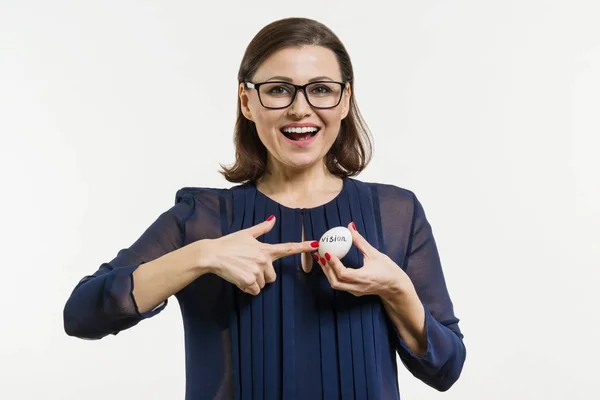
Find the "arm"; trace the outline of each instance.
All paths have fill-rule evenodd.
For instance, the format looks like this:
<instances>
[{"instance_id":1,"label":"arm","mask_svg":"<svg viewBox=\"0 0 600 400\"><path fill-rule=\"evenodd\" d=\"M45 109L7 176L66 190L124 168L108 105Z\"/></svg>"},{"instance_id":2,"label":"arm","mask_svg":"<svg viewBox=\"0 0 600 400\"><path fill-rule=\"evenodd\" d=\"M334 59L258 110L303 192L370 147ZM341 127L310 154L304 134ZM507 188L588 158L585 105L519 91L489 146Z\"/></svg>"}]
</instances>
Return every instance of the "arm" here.
<instances>
[{"instance_id":1,"label":"arm","mask_svg":"<svg viewBox=\"0 0 600 400\"><path fill-rule=\"evenodd\" d=\"M158 218L131 247L120 251L115 259L108 263L104 263L93 275L84 277L75 288L66 303L63 314L65 331L68 335L88 339L99 339L109 334L116 334L137 324L142 320L158 314L167 305L167 298L179 291L204 273L199 261L203 240L183 247L185 220L193 210L193 199L185 196L181 201Z\"/></svg>"},{"instance_id":2,"label":"arm","mask_svg":"<svg viewBox=\"0 0 600 400\"><path fill-rule=\"evenodd\" d=\"M333 289L346 291L356 296L379 295L386 312L399 356L410 372L420 380L440 391L448 390L456 381L461 373L466 353L457 319L454 315L452 303L448 294L436 246L431 229L420 203L411 192L407 198L405 190L401 198L389 190L380 195L380 212L388 218L381 220L390 224L382 227L388 241L386 247L387 253L393 254L395 259L403 259L404 268L400 268L399 263L370 244L358 231L354 223L350 223L348 227L352 235L352 242L363 255L363 265L359 268L348 268L334 255L325 252L325 259L320 258L320 264ZM394 212L400 218L389 218ZM407 235L408 243L402 240ZM405 242L405 246L396 245Z\"/></svg>"},{"instance_id":3,"label":"arm","mask_svg":"<svg viewBox=\"0 0 600 400\"><path fill-rule=\"evenodd\" d=\"M380 295L385 310L399 336L410 351L418 357L424 356L427 350L426 320L425 310L414 288L406 290L396 286L384 295Z\"/></svg>"},{"instance_id":4,"label":"arm","mask_svg":"<svg viewBox=\"0 0 600 400\"><path fill-rule=\"evenodd\" d=\"M219 202L208 202L212 207L203 206L188 194L182 194L174 207L160 216L130 248L121 251L113 261L103 264L93 275L83 278L73 291L64 308L64 327L68 335L90 339L99 339L109 334L115 334L159 313L166 305L168 297L175 294L206 273L213 273L242 290L255 296L264 288L265 284L273 282L276 277L272 262L282 257L315 250L311 242L266 244L255 239L273 229L275 219L270 219L246 229L222 236L211 230L213 224L219 222L219 212L213 208ZM189 223L187 227L195 230L190 236L202 238L184 246L186 221L193 215L195 223Z\"/></svg>"},{"instance_id":5,"label":"arm","mask_svg":"<svg viewBox=\"0 0 600 400\"><path fill-rule=\"evenodd\" d=\"M203 252L202 248L208 240L200 240L166 254L150 262L140 265L133 273L133 296L139 312L143 314L150 312L178 292L207 272L200 261Z\"/></svg>"},{"instance_id":6,"label":"arm","mask_svg":"<svg viewBox=\"0 0 600 400\"><path fill-rule=\"evenodd\" d=\"M385 307L392 322L397 339L397 350L401 360L415 377L438 390L446 391L456 382L462 371L466 356L466 350L462 340L463 336L458 326L458 319L454 314L453 305L448 293L435 240L421 204L416 197L413 197L414 207L410 238L405 259L404 270L409 277L413 287L391 296L382 298Z\"/></svg>"}]
</instances>

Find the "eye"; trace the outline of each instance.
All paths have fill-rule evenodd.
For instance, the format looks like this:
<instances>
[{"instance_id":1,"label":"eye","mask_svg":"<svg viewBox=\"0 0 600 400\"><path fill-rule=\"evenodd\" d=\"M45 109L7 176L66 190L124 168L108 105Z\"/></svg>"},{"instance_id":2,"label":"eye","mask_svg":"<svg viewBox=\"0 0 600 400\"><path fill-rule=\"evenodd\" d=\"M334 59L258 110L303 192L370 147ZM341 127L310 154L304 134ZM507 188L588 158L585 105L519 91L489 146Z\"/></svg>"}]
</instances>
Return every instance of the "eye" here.
<instances>
[{"instance_id":1,"label":"eye","mask_svg":"<svg viewBox=\"0 0 600 400\"><path fill-rule=\"evenodd\" d=\"M292 93L292 90L286 85L268 85L265 89L266 94L273 96L277 96L288 95Z\"/></svg>"},{"instance_id":2,"label":"eye","mask_svg":"<svg viewBox=\"0 0 600 400\"><path fill-rule=\"evenodd\" d=\"M333 90L329 87L327 85L321 84L311 88L311 93L315 94L316 95L320 95L332 93Z\"/></svg>"}]
</instances>

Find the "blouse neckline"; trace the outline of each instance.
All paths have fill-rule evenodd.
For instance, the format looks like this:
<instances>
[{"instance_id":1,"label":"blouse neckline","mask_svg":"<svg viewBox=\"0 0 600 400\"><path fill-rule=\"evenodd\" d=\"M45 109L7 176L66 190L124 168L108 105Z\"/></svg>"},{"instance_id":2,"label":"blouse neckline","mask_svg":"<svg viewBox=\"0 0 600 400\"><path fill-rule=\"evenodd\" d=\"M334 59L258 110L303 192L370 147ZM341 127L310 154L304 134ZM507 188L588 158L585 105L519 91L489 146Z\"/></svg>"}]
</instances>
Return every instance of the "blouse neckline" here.
<instances>
[{"instance_id":1,"label":"blouse neckline","mask_svg":"<svg viewBox=\"0 0 600 400\"><path fill-rule=\"evenodd\" d=\"M310 207L290 207L283 204L273 199L259 190L256 185L256 181L251 181L247 183L256 191L257 196L261 196L268 202L273 203L282 209L290 211L311 211L321 209L329 206L335 203L344 195L347 190L349 178L343 176L342 181L342 187L338 194L330 200L322 204L316 206Z\"/></svg>"}]
</instances>

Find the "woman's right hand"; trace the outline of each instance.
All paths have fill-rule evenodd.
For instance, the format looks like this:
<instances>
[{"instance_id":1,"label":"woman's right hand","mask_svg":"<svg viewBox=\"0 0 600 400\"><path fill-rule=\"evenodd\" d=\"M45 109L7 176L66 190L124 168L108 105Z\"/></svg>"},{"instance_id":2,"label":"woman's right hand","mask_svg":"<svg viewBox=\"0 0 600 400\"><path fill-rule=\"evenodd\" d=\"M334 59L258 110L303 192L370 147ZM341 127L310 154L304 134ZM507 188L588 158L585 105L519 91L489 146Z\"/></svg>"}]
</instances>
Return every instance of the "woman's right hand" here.
<instances>
[{"instance_id":1,"label":"woman's right hand","mask_svg":"<svg viewBox=\"0 0 600 400\"><path fill-rule=\"evenodd\" d=\"M238 287L242 291L257 296L267 283L275 282L276 274L273 265L273 261L286 256L307 252L313 252L318 246L318 241L292 242L288 243L272 244L263 243L257 240L258 237L268 232L274 227L275 217L271 217L265 221L252 227L229 234L217 239L210 239L201 251L201 256L207 271L215 274Z\"/></svg>"}]
</instances>

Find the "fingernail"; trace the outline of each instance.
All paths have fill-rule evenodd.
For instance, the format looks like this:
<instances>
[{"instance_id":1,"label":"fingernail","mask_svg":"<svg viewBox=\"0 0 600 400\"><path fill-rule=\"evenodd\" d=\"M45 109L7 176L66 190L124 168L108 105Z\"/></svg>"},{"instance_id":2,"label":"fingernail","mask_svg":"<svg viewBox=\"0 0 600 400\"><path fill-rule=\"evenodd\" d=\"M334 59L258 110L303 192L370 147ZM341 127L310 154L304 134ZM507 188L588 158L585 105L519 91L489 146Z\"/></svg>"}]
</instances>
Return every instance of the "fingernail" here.
<instances>
[{"instance_id":1,"label":"fingernail","mask_svg":"<svg viewBox=\"0 0 600 400\"><path fill-rule=\"evenodd\" d=\"M318 241L314 241L311 243L311 247L315 248L319 247L319 243Z\"/></svg>"},{"instance_id":2,"label":"fingernail","mask_svg":"<svg viewBox=\"0 0 600 400\"><path fill-rule=\"evenodd\" d=\"M329 253L325 253L325 256L328 261L332 258L331 257Z\"/></svg>"},{"instance_id":3,"label":"fingernail","mask_svg":"<svg viewBox=\"0 0 600 400\"><path fill-rule=\"evenodd\" d=\"M317 262L319 261L319 257L317 253L313 253L313 257Z\"/></svg>"},{"instance_id":4,"label":"fingernail","mask_svg":"<svg viewBox=\"0 0 600 400\"><path fill-rule=\"evenodd\" d=\"M270 221L274 219L275 218L274 215L272 215L268 217L267 220L268 221Z\"/></svg>"},{"instance_id":5,"label":"fingernail","mask_svg":"<svg viewBox=\"0 0 600 400\"><path fill-rule=\"evenodd\" d=\"M320 261L323 265L324 264L326 263L326 260L322 257L321 256Z\"/></svg>"},{"instance_id":6,"label":"fingernail","mask_svg":"<svg viewBox=\"0 0 600 400\"><path fill-rule=\"evenodd\" d=\"M351 225L353 229L353 230L357 231L357 230L356 226L354 222L352 222Z\"/></svg>"}]
</instances>

